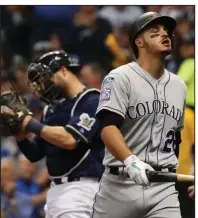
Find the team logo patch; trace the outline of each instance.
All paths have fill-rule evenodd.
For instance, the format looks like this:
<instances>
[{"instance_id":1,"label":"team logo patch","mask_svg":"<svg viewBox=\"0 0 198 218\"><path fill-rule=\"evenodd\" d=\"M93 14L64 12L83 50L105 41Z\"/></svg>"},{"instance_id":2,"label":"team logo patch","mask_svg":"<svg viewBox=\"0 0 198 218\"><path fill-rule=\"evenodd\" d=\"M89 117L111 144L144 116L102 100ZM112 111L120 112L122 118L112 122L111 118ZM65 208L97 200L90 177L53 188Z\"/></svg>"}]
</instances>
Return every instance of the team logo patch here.
<instances>
[{"instance_id":1,"label":"team logo patch","mask_svg":"<svg viewBox=\"0 0 198 218\"><path fill-rule=\"evenodd\" d=\"M100 101L105 100L109 100L111 95L111 89L109 88L103 87L103 88L100 95Z\"/></svg>"},{"instance_id":2,"label":"team logo patch","mask_svg":"<svg viewBox=\"0 0 198 218\"><path fill-rule=\"evenodd\" d=\"M92 126L93 126L95 122L95 118L91 118L87 113L84 113L80 115L80 122L76 124L79 126L87 130L88 131L90 131Z\"/></svg>"},{"instance_id":3,"label":"team logo patch","mask_svg":"<svg viewBox=\"0 0 198 218\"><path fill-rule=\"evenodd\" d=\"M103 84L107 84L113 82L114 80L114 78L113 77L109 77L105 79L103 83Z\"/></svg>"}]
</instances>

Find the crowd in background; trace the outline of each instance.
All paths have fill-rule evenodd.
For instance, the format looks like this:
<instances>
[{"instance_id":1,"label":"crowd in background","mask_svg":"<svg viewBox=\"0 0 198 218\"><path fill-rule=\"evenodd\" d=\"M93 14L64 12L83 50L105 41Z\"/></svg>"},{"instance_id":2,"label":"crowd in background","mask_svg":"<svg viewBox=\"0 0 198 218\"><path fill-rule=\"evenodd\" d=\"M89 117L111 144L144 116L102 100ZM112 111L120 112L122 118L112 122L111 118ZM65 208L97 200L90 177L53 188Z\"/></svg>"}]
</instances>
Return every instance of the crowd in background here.
<instances>
[{"instance_id":1,"label":"crowd in background","mask_svg":"<svg viewBox=\"0 0 198 218\"><path fill-rule=\"evenodd\" d=\"M128 42L128 32L133 21L142 14L147 11L156 11L163 15L167 15L172 17L177 20L177 25L174 38L174 52L166 58L166 68L170 71L180 76L185 82L188 88L186 113L185 118L185 127L182 133L183 139L180 151L180 167L177 172L188 174L194 174L193 162L194 146L194 76L195 70L194 66L195 52L195 6L123 6L118 6L0 6L1 24L1 42L0 47L1 69L5 70L0 77L2 83L8 75L28 100L29 107L33 112L35 117L39 119L41 115L44 104L32 94L26 81L26 72L29 63L37 57L45 52L57 49L63 49L79 60L82 66L81 70L78 75L81 81L88 87L100 88L103 79L111 69L135 60L134 56ZM1 207L1 217L3 218L9 213L10 217L31 218L35 218L44 217L44 208L46 193L49 186L48 174L45 165L45 159L35 164L30 163L19 151L15 140L11 137L7 138L1 138L1 198L3 199ZM193 204L190 200L186 203L182 198L186 198L186 187L179 187L183 192L181 190L181 205L191 211L186 214L184 209L183 218L189 218L194 217ZM8 204L11 210L5 212ZM35 137L30 134L29 138Z\"/></svg>"}]
</instances>

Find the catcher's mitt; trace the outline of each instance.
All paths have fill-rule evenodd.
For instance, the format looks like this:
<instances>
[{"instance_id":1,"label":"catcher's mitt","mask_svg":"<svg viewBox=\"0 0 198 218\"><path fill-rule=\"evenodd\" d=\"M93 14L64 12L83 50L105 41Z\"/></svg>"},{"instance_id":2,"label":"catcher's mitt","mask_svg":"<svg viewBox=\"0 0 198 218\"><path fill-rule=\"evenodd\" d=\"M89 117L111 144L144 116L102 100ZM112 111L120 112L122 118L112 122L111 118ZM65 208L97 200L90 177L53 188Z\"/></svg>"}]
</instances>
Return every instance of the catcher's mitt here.
<instances>
[{"instance_id":1,"label":"catcher's mitt","mask_svg":"<svg viewBox=\"0 0 198 218\"><path fill-rule=\"evenodd\" d=\"M0 105L1 105L0 128L1 136L13 136L18 134L21 130L22 125L24 118L28 115L32 115L32 113L27 107L27 103L24 97L23 97L16 92L10 91L6 91L8 92L4 92L1 94Z\"/></svg>"}]
</instances>

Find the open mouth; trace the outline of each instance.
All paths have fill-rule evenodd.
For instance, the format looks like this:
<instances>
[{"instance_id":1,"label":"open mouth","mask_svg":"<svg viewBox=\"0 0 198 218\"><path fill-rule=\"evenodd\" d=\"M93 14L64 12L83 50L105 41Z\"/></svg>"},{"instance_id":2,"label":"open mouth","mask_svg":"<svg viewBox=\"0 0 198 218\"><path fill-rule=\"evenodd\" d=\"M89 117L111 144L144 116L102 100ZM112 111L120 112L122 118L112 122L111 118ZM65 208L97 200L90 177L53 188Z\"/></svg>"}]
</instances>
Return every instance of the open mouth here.
<instances>
[{"instance_id":1,"label":"open mouth","mask_svg":"<svg viewBox=\"0 0 198 218\"><path fill-rule=\"evenodd\" d=\"M162 44L170 44L170 41L167 39L166 39L162 41Z\"/></svg>"}]
</instances>

